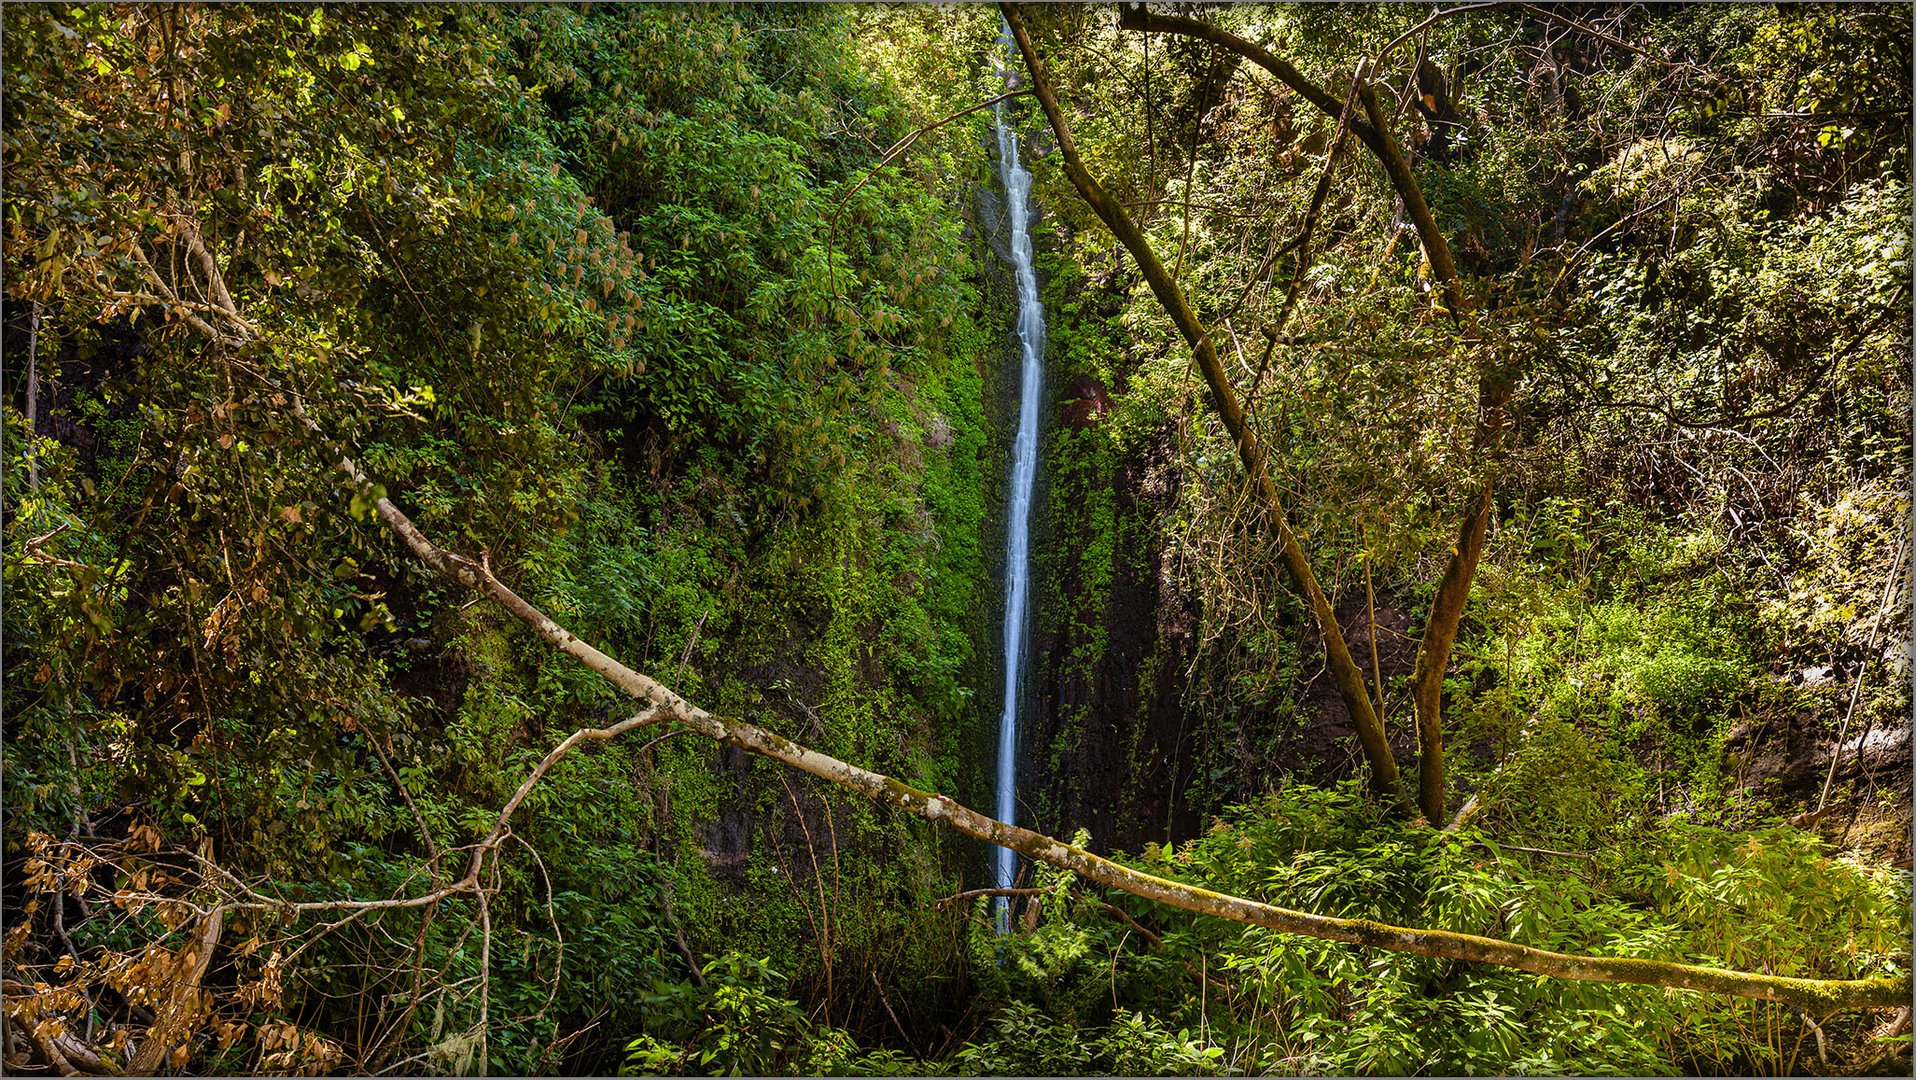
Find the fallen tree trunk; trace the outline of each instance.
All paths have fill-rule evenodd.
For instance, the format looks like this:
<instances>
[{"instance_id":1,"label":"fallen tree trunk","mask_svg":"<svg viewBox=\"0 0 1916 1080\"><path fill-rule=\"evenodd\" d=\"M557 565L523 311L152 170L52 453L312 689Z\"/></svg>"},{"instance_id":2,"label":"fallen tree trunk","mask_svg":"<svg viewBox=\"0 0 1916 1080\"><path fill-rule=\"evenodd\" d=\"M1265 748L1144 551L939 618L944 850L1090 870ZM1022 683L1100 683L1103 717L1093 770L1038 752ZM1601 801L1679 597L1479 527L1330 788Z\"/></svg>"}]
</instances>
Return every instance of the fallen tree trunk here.
<instances>
[{"instance_id":1,"label":"fallen tree trunk","mask_svg":"<svg viewBox=\"0 0 1916 1080\"><path fill-rule=\"evenodd\" d=\"M1548 976L1590 981L1635 983L1734 995L1791 1004L1818 1015L1845 1008L1903 1006L1910 999L1911 979L1819 980L1737 972L1669 961L1569 955L1469 934L1399 927L1367 920L1337 918L1286 909L1141 872L1028 829L995 820L949 799L826 755L751 724L713 714L690 703L657 681L621 663L569 632L499 581L487 565L436 547L391 500L373 486L348 456L338 463L387 524L423 562L493 599L532 631L647 706L642 715L680 724L706 737L772 759L927 820L1077 874L1090 881L1186 911L1305 936L1425 956L1493 964Z\"/></svg>"}]
</instances>

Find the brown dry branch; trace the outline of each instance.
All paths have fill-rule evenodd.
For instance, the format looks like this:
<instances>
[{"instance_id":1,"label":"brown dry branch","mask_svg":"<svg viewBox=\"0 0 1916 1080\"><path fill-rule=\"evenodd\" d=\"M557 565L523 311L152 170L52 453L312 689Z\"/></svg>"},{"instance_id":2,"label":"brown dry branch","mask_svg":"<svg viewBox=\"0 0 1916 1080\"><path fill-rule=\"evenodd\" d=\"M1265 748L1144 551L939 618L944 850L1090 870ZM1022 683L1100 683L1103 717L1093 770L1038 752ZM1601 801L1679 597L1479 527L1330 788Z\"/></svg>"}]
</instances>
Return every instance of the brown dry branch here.
<instances>
[{"instance_id":1,"label":"brown dry branch","mask_svg":"<svg viewBox=\"0 0 1916 1080\"><path fill-rule=\"evenodd\" d=\"M212 862L210 850L167 849L152 825L135 824L124 839L90 838L59 841L40 833L29 834L24 883L28 897L8 935L4 955L7 976L0 991L6 1027L27 1037L5 1046L9 1070L44 1069L67 1075L146 1074L182 1066L209 1032L224 1050L251 1032L258 1068L312 1071L338 1059L338 1047L289 1023L249 1027L243 1014L277 1005L288 960L283 949L296 943L295 952L348 920L315 929L278 927L276 920L250 920L244 927L212 898L231 895L237 879ZM74 903L96 932L96 941L130 939L143 945L96 948L88 955L46 947L45 923L61 934L63 907ZM251 939L228 951L227 976L237 983L215 991L204 984L223 935L237 928Z\"/></svg>"},{"instance_id":2,"label":"brown dry branch","mask_svg":"<svg viewBox=\"0 0 1916 1080\"><path fill-rule=\"evenodd\" d=\"M1042 888L1030 887L1009 888L1005 887L989 887L962 891L938 900L932 905L936 909L941 909L955 903L983 897L1027 897L1040 895L1048 891Z\"/></svg>"},{"instance_id":3,"label":"brown dry branch","mask_svg":"<svg viewBox=\"0 0 1916 1080\"><path fill-rule=\"evenodd\" d=\"M202 919L199 931L177 953L172 965L170 992L156 1010L155 1020L128 1062L128 1071L137 1075L155 1075L197 1027L197 1013L201 1010L200 985L220 938L224 923L224 912L216 908Z\"/></svg>"}]
</instances>

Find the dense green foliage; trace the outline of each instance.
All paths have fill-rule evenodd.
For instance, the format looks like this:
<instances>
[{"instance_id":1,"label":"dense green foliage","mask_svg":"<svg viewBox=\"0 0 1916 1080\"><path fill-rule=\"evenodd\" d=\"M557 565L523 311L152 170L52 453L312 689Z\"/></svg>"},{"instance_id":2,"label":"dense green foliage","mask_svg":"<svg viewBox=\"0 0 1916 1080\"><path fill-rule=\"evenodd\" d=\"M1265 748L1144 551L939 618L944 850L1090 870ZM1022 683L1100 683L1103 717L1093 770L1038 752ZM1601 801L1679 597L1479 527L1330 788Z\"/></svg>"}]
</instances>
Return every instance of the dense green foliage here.
<instances>
[{"instance_id":1,"label":"dense green foliage","mask_svg":"<svg viewBox=\"0 0 1916 1080\"><path fill-rule=\"evenodd\" d=\"M983 342L955 207L896 168L840 200L900 129L898 108L844 48L844 14L824 11L32 8L8 12L10 313L38 303L37 373L57 438L24 441L22 395L8 415L7 836L151 822L177 843L207 834L223 864L289 899L380 897L436 874L441 852L472 841L553 740L616 709L612 693L432 577L342 493L328 450L289 414L294 400L443 543L490 553L511 585L580 632L714 705L931 787L957 784L969 717L970 616L981 580ZM901 988L951 968L913 913L950 872L934 835L683 741L640 742L567 761L531 795L491 917L512 934L491 1000L493 1069L553 1068L552 1038L597 1020L605 1033L636 1028L649 985L688 977L666 927L672 902L694 948L760 948L812 969L831 1000L829 957L855 977L839 1008L869 999L868 970ZM334 1038L411 992L384 937L420 940L418 959L453 985L477 970L470 910L390 916L376 934L324 938L288 978L285 1014ZM158 319L142 257L183 293L202 287L178 239L202 235L252 333L228 345ZM443 1067L475 1052L471 992L421 1000L410 1023L346 1049L363 1065L429 1044ZM846 849L822 869L807 859L808 829Z\"/></svg>"},{"instance_id":2,"label":"dense green foliage","mask_svg":"<svg viewBox=\"0 0 1916 1080\"><path fill-rule=\"evenodd\" d=\"M984 111L898 141L1003 90L993 8L957 6L8 6L5 12L4 711L6 1054L10 1069L70 1030L111 1059L138 1045L214 897L312 903L417 897L458 877L512 794L561 738L628 715L613 689L409 555L336 466L345 452L437 543L475 558L570 630L706 707L975 806L987 803L1010 320ZM1050 339L1026 820L1156 873L1302 910L1479 933L1555 949L1844 979L1909 970L1908 824L1906 615L1892 597L1909 520L1909 21L1896 7L1583 7L1563 19L1513 6L1438 21L1385 60L1382 93L1477 311L1452 319L1378 164L1288 88L1205 43L1120 30L1110 9L1058 6L1029 16L1088 165L1137 216L1226 355L1307 551L1379 696L1402 761L1415 753L1405 676L1469 491L1495 471L1494 522L1446 684L1454 792L1476 815L1456 832L1403 821L1365 798L1319 650L1177 331L1062 172L1028 100L1005 103L1031 152ZM1877 1041L1871 1015L1809 1024L1785 1007L1424 960L1174 914L1037 868L1011 936L992 934L985 902L943 902L980 878L977 846L741 752L648 729L574 752L533 785L477 895L359 913L232 910L172 1063L196 1071L1120 1074L1785 1072L1907 1060L1907 1033ZM1200 9L1332 88L1428 12L1383 5ZM1446 72L1458 114L1437 140L1406 99L1419 56ZM1479 379L1513 389L1499 445L1477 445ZM1845 737L1822 835L1800 828ZM1331 192L1309 244L1292 244L1325 169ZM1865 759L1869 731L1903 731L1902 754Z\"/></svg>"}]
</instances>

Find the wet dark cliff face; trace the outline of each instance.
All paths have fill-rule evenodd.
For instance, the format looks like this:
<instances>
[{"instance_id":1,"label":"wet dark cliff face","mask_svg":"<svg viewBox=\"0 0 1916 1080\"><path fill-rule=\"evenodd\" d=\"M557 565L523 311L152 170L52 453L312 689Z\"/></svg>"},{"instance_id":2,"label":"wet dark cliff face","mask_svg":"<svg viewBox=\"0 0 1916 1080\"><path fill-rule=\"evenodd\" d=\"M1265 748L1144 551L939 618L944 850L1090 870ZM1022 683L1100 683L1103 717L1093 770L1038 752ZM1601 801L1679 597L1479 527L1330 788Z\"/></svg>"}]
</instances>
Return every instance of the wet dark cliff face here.
<instances>
[{"instance_id":1,"label":"wet dark cliff face","mask_svg":"<svg viewBox=\"0 0 1916 1080\"><path fill-rule=\"evenodd\" d=\"M1292 779L1327 785L1362 770L1348 714L1327 678L1308 678L1322 649L1315 631L1286 611L1306 672L1285 698L1295 704L1215 709L1203 685L1215 676L1198 649L1201 597L1173 563L1171 531L1187 479L1176 458L1174 429L1168 424L1120 451L1101 428L1118 404L1102 382L1080 375L1060 387L1044 548L1037 553L1045 596L1035 640L1023 797L1041 827L1064 836L1082 826L1098 850L1138 851L1148 843L1177 842L1195 835L1210 814ZM1412 671L1417 644L1409 616L1381 596L1375 606L1376 667L1389 683ZM1368 671L1372 658L1371 605L1362 591L1338 597L1338 612L1348 643ZM1415 730L1407 720L1392 724L1392 744L1402 767L1415 770Z\"/></svg>"},{"instance_id":2,"label":"wet dark cliff face","mask_svg":"<svg viewBox=\"0 0 1916 1080\"><path fill-rule=\"evenodd\" d=\"M1199 819L1185 798L1194 764L1180 693L1195 630L1193 598L1181 591L1167 568L1163 538L1157 525L1176 509L1180 482L1168 427L1119 451L1100 428L1116 406L1110 391L1090 375L1060 381L1045 548L1038 553L1048 595L1038 618L1026 753L1032 764L1024 796L1041 827L1069 833L1086 827L1096 849L1137 851L1148 843L1192 835Z\"/></svg>"},{"instance_id":3,"label":"wet dark cliff face","mask_svg":"<svg viewBox=\"0 0 1916 1080\"><path fill-rule=\"evenodd\" d=\"M1276 742L1271 756L1273 772L1296 774L1316 784L1328 784L1360 774L1364 769L1351 716L1327 675L1313 680L1301 689L1307 721ZM1374 668L1386 686L1399 683L1413 673L1421 628L1387 596L1367 597L1361 589L1348 590L1334 598L1338 620L1350 651L1369 677ZM1415 776L1417 751L1414 720L1407 703L1393 699L1385 713L1386 734L1400 770ZM1322 667L1323 639L1312 624L1303 635L1303 649L1313 670ZM1370 679L1374 695L1377 680ZM1374 606L1375 626L1370 622Z\"/></svg>"}]
</instances>

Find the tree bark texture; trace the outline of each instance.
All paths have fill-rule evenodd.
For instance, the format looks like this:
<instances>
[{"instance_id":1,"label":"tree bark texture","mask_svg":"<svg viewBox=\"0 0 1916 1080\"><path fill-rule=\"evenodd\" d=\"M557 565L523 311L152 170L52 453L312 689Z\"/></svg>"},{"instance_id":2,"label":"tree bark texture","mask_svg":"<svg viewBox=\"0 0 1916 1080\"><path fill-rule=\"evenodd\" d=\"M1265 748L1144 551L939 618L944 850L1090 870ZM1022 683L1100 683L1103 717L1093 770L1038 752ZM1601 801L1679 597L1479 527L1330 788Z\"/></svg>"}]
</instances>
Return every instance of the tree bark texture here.
<instances>
[{"instance_id":1,"label":"tree bark texture","mask_svg":"<svg viewBox=\"0 0 1916 1080\"><path fill-rule=\"evenodd\" d=\"M171 956L167 997L154 1007L155 1019L134 1051L126 1070L133 1075L156 1075L168 1062L171 1054L191 1036L196 1027L195 1019L201 1010L201 983L223 930L224 912L216 908L203 918L197 934Z\"/></svg>"}]
</instances>

